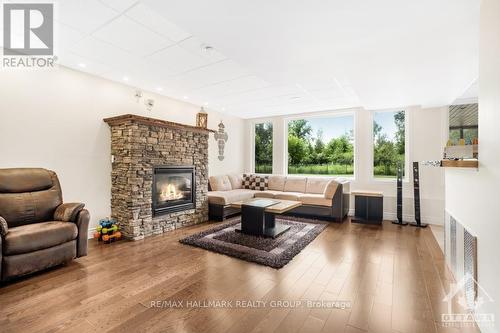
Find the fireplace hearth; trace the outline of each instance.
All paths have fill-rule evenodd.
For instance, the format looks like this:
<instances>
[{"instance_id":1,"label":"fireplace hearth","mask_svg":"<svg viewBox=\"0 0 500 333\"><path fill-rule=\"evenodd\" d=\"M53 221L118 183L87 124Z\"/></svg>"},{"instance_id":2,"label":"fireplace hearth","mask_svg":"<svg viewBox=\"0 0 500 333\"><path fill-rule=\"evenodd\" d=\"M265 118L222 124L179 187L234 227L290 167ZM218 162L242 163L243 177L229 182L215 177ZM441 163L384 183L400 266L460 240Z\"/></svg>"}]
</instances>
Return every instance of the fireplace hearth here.
<instances>
[{"instance_id":1,"label":"fireplace hearth","mask_svg":"<svg viewBox=\"0 0 500 333\"><path fill-rule=\"evenodd\" d=\"M153 174L152 203L152 214L155 216L192 209L196 207L195 170L195 166L155 166Z\"/></svg>"}]
</instances>

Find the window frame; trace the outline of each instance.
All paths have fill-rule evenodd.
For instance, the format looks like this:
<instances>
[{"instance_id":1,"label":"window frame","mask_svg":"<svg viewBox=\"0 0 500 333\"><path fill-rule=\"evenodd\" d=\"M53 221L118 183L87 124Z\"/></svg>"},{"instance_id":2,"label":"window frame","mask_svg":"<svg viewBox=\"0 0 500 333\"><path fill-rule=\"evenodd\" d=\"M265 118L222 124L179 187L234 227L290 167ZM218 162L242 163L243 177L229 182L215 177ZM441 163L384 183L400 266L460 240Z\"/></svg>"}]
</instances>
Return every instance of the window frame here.
<instances>
[{"instance_id":1,"label":"window frame","mask_svg":"<svg viewBox=\"0 0 500 333\"><path fill-rule=\"evenodd\" d=\"M370 110L370 125L371 132L370 130L371 147L369 155L370 157L370 181L380 183L393 183L397 182L397 177L392 178L376 177L374 174L374 147L375 149L374 140L374 122L376 113L392 113L400 111L405 111L405 154L404 161L405 161L403 182L407 184L410 180L410 165L409 167L410 161L410 119L412 113L408 107L399 108L376 110Z\"/></svg>"},{"instance_id":2,"label":"window frame","mask_svg":"<svg viewBox=\"0 0 500 333\"><path fill-rule=\"evenodd\" d=\"M272 118L262 118L262 119L258 119L251 122L250 138L251 148L250 156L251 166L252 173L256 174L257 173L255 169L256 167L255 158L256 160L255 149L255 128L257 124L261 124L268 123L272 125L272 144L273 148L272 153L272 161L271 165L272 171L270 174L264 173L260 173L258 174L266 175L275 174L275 168L274 163L275 159L274 154L275 156L275 124Z\"/></svg>"},{"instance_id":3,"label":"window frame","mask_svg":"<svg viewBox=\"0 0 500 333\"><path fill-rule=\"evenodd\" d=\"M283 120L284 131L283 140L284 154L283 159L284 163L283 168L284 175L288 176L309 177L319 177L317 178L326 177L341 177L347 180L354 181L356 180L357 172L357 155L358 151L357 142L357 112L353 109L348 111L332 111L317 113L293 115L284 117ZM352 117L353 143L354 152L353 165L353 176L347 176L328 174L289 174L288 169L289 164L288 157L289 157L288 150L288 136L289 122L295 120L317 118L331 118L348 117L348 116Z\"/></svg>"}]
</instances>

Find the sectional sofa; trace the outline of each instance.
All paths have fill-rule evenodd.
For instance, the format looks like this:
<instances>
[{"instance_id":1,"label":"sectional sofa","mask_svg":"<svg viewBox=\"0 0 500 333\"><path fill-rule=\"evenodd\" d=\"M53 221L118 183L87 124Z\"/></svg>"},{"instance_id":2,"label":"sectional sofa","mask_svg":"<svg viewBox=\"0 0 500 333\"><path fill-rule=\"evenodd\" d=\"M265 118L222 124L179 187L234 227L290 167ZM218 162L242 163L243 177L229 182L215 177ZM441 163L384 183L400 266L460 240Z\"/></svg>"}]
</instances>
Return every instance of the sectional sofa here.
<instances>
[{"instance_id":1,"label":"sectional sofa","mask_svg":"<svg viewBox=\"0 0 500 333\"><path fill-rule=\"evenodd\" d=\"M273 175L243 175L232 174L210 177L208 197L209 205L209 215L211 220L223 220L228 217L240 213L239 209L229 206L234 202L256 198L271 198L287 200L301 201L302 205L289 212L288 214L331 220L337 222L342 222L349 211L349 181L340 178L326 177L304 177Z\"/></svg>"}]
</instances>

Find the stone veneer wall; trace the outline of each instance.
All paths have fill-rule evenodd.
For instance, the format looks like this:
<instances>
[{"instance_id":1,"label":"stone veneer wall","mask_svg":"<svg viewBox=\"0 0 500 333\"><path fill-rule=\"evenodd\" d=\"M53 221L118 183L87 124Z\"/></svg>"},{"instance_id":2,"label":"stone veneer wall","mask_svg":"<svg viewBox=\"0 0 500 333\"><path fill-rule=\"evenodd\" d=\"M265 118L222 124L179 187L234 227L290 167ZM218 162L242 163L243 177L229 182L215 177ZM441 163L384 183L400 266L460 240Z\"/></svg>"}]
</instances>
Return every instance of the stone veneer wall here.
<instances>
[{"instance_id":1,"label":"stone veneer wall","mask_svg":"<svg viewBox=\"0 0 500 333\"><path fill-rule=\"evenodd\" d=\"M112 215L121 225L122 232L126 238L137 240L153 235L163 233L184 226L208 221L208 132L196 131L190 129L161 127L128 121L117 124L111 124L111 153L114 157L112 168L111 206ZM194 165L196 169L196 208L188 210L152 217L152 193L153 167L157 165Z\"/></svg>"}]
</instances>

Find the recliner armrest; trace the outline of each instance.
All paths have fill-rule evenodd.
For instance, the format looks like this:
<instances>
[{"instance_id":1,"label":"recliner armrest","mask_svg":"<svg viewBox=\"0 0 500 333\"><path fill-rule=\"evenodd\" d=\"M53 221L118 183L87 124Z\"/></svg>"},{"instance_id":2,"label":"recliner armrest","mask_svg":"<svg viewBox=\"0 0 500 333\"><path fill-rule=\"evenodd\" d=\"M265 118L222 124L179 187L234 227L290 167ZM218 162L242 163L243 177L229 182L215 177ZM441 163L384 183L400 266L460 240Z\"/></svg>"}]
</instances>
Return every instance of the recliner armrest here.
<instances>
[{"instance_id":1,"label":"recliner armrest","mask_svg":"<svg viewBox=\"0 0 500 333\"><path fill-rule=\"evenodd\" d=\"M8 225L6 221L3 217L0 216L0 236L3 237L7 234L9 230L8 229Z\"/></svg>"},{"instance_id":2,"label":"recliner armrest","mask_svg":"<svg viewBox=\"0 0 500 333\"><path fill-rule=\"evenodd\" d=\"M78 228L77 249L77 257L87 256L88 246L88 229L90 218L90 214L86 209L82 209L78 214L76 222L75 222Z\"/></svg>"},{"instance_id":3,"label":"recliner armrest","mask_svg":"<svg viewBox=\"0 0 500 333\"><path fill-rule=\"evenodd\" d=\"M76 222L76 219L81 210L84 208L85 204L81 203L63 203L57 207L54 213L54 220L58 221L69 222Z\"/></svg>"}]
</instances>

